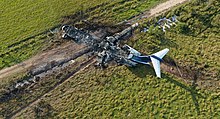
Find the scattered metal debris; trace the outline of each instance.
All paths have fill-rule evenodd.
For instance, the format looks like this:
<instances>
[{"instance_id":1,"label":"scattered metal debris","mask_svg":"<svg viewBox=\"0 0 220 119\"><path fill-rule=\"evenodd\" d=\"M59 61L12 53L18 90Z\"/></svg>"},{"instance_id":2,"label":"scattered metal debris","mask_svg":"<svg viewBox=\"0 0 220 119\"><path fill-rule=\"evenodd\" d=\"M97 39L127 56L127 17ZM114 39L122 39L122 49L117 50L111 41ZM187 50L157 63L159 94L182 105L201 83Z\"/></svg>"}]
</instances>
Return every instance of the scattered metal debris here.
<instances>
[{"instance_id":1,"label":"scattered metal debris","mask_svg":"<svg viewBox=\"0 0 220 119\"><path fill-rule=\"evenodd\" d=\"M48 31L52 34L55 34L59 32L59 29L57 28L53 29L51 29Z\"/></svg>"},{"instance_id":2,"label":"scattered metal debris","mask_svg":"<svg viewBox=\"0 0 220 119\"><path fill-rule=\"evenodd\" d=\"M120 46L119 42L124 39L132 35L132 31L138 26L138 23L136 23L122 31L122 32L114 34L113 36L108 36L103 39L100 39L95 37L91 35L90 34L71 26L64 25L62 28L62 33L63 31L62 37L65 38L72 38L75 42L80 43L84 43L89 46L93 49L91 54L95 54L97 57L97 62L96 66L105 67L107 67L108 63L112 61L114 61L118 64L125 64L131 66L132 66L135 64L133 63L127 59L128 53L127 51L123 50Z\"/></svg>"},{"instance_id":3,"label":"scattered metal debris","mask_svg":"<svg viewBox=\"0 0 220 119\"><path fill-rule=\"evenodd\" d=\"M169 30L171 26L176 25L175 21L176 22L178 22L177 17L175 14L174 16L173 16L169 19L168 19L165 17L158 20L157 24L160 29L161 27L164 33L166 30L166 26Z\"/></svg>"},{"instance_id":4,"label":"scattered metal debris","mask_svg":"<svg viewBox=\"0 0 220 119\"><path fill-rule=\"evenodd\" d=\"M149 28L147 26L146 28L142 28L144 29L140 32L144 32L145 33L149 31Z\"/></svg>"},{"instance_id":5,"label":"scattered metal debris","mask_svg":"<svg viewBox=\"0 0 220 119\"><path fill-rule=\"evenodd\" d=\"M100 39L96 37L89 34L90 33L83 32L83 31L76 28L72 26L66 25L65 24L62 28L63 34L62 33L62 38L70 38L74 39L75 42L80 43L85 43L87 45L93 45L93 43L98 42L96 41Z\"/></svg>"}]
</instances>

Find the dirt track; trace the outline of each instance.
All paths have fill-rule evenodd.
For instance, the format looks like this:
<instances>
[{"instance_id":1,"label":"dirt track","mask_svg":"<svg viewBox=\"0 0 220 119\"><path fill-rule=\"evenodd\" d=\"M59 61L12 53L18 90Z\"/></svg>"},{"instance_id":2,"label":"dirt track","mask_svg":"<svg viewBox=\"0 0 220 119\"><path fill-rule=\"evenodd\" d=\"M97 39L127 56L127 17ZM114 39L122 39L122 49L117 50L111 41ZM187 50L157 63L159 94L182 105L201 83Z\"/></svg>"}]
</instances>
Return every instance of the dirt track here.
<instances>
[{"instance_id":1,"label":"dirt track","mask_svg":"<svg viewBox=\"0 0 220 119\"><path fill-rule=\"evenodd\" d=\"M153 16L157 16L158 15L162 12L164 12L164 10L167 10L171 8L172 7L177 6L175 5L181 4L187 1L190 1L188 0L170 0L166 2L165 2L161 4L160 4L154 8L149 11L149 17Z\"/></svg>"},{"instance_id":2,"label":"dirt track","mask_svg":"<svg viewBox=\"0 0 220 119\"><path fill-rule=\"evenodd\" d=\"M160 15L162 13L172 8L173 7L188 1L191 1L189 0L167 0L169 1L160 4L153 8L148 11L144 12L144 13L137 16L127 21L129 23L133 23L137 22L137 21L142 19L151 17Z\"/></svg>"},{"instance_id":3,"label":"dirt track","mask_svg":"<svg viewBox=\"0 0 220 119\"><path fill-rule=\"evenodd\" d=\"M0 80L2 80L6 77L23 71L34 67L42 65L49 62L56 61L58 62L59 61L64 59L68 57L73 53L79 51L79 50L84 48L86 46L80 45L79 45L72 43L66 43L59 47L35 56L28 60L13 66L2 70L0 72Z\"/></svg>"}]
</instances>

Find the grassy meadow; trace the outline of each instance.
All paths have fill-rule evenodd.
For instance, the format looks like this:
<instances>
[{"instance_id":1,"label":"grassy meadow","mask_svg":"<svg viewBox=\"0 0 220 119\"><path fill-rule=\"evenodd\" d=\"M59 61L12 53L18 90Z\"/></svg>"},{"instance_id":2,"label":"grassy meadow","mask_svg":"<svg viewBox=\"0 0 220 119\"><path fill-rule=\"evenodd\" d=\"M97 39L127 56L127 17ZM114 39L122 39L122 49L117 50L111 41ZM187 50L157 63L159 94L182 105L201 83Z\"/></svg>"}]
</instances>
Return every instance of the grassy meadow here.
<instances>
[{"instance_id":1,"label":"grassy meadow","mask_svg":"<svg viewBox=\"0 0 220 119\"><path fill-rule=\"evenodd\" d=\"M0 33L0 69L11 66L31 57L41 50L49 41L46 32L50 29L62 23L64 16L67 16L79 13L80 11L85 14L87 14L90 19L93 19L99 17L99 21L106 23L110 22L112 23L116 23L122 20L130 18L132 16L150 8L151 7L156 5L160 0L143 1L135 0L128 0L130 1L122 0L95 0L91 1L87 0L55 0L51 1L47 0L41 0L33 1L19 0L13 1L2 0L0 3L0 28L1 26ZM90 9L101 4L101 6L94 10ZM74 17L70 19L75 19Z\"/></svg>"},{"instance_id":2,"label":"grassy meadow","mask_svg":"<svg viewBox=\"0 0 220 119\"><path fill-rule=\"evenodd\" d=\"M112 67L103 70L90 67L84 71L76 75L48 94L38 103L29 107L17 117L24 118L30 117L51 118L90 118L94 117L99 118L177 118L194 118L203 119L220 117L220 99L219 86L212 90L208 88L202 88L195 85L185 83L182 79L163 71L161 79L155 77L155 74L152 68L141 64L139 67L133 68L129 68L124 66ZM166 47L170 48L170 51L165 58L171 58L177 62L181 67L199 71L203 77L197 80L219 81L219 60L219 45L219 7L220 3L216 0L209 0L205 2L194 0L193 2L187 3L151 20L147 19L141 23L142 27L146 27L149 22L154 22L160 18L165 16L169 17L175 14L178 16L179 22L176 27L173 27L164 34L161 29L154 29L152 24L150 31L147 33L136 31L135 36L127 43L143 53L150 54Z\"/></svg>"},{"instance_id":3,"label":"grassy meadow","mask_svg":"<svg viewBox=\"0 0 220 119\"><path fill-rule=\"evenodd\" d=\"M50 118L89 118L93 117L100 118L172 118L198 118L200 119L215 118L219 117L219 98L220 94L216 91L203 90L186 84L179 79L165 73L161 79L156 78L153 70L151 67L141 66L137 68L132 68L130 69L124 66L114 68L116 67L111 67L106 70L88 69L75 76L47 95L38 103L29 107L17 117L22 118L37 117ZM39 107L42 111L38 111Z\"/></svg>"},{"instance_id":4,"label":"grassy meadow","mask_svg":"<svg viewBox=\"0 0 220 119\"><path fill-rule=\"evenodd\" d=\"M0 28L1 26L0 32L1 36L0 37L0 69L7 67L20 62L24 60L37 53L42 47L44 43L48 41L45 34L41 34L46 31L59 24L60 24L62 17L86 9L90 8L108 1L104 0L93 0L92 2L88 0L81 1L79 0L62 0L64 1L56 0L51 1L47 0L40 0L34 1L18 0L12 1L2 0L0 3L1 10L0 11ZM36 35L40 34L42 35Z\"/></svg>"}]
</instances>

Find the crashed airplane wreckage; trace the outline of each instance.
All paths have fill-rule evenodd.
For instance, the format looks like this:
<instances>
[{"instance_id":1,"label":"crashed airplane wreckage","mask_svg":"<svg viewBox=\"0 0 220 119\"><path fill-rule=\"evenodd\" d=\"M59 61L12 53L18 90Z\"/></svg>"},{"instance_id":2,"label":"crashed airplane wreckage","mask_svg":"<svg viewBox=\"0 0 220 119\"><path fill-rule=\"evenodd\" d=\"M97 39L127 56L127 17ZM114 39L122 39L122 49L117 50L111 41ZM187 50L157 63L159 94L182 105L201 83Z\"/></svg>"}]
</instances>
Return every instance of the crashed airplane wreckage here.
<instances>
[{"instance_id":1,"label":"crashed airplane wreckage","mask_svg":"<svg viewBox=\"0 0 220 119\"><path fill-rule=\"evenodd\" d=\"M170 29L172 25L173 26L174 26L178 25L176 23L180 21L177 20L177 16L175 15L170 18L169 19L165 17L158 20L154 25L155 29L157 26L160 30L161 28L163 32L166 32L166 28ZM149 31L150 26L149 22L147 26L147 27L144 28L140 31L145 33Z\"/></svg>"},{"instance_id":2,"label":"crashed airplane wreckage","mask_svg":"<svg viewBox=\"0 0 220 119\"><path fill-rule=\"evenodd\" d=\"M154 54L147 56L142 55L141 53L131 47L127 45L120 47L120 41L124 39L126 37L130 35L132 35L132 31L138 26L138 22L130 27L127 28L121 32L116 34L112 36L109 36L103 39L90 35L90 34L76 28L72 26L66 25L65 24L62 28L62 38L72 38L75 42L79 43L83 43L92 48L92 54L96 55L97 57L97 62L96 66L105 67L107 67L108 63L114 61L119 65L126 65L131 67L135 66L140 63L141 64L145 64L149 65L151 61L152 62L154 70L155 70L156 76L160 78L161 76L160 67L160 63L165 55L169 50L170 49L165 49Z\"/></svg>"},{"instance_id":3,"label":"crashed airplane wreckage","mask_svg":"<svg viewBox=\"0 0 220 119\"><path fill-rule=\"evenodd\" d=\"M177 21L178 23L177 16L173 15L175 16L173 16L169 19L168 19L165 17L158 20L157 24L159 28L162 28L163 32L166 32L166 26L169 30L171 26L175 25L176 27L176 23Z\"/></svg>"}]
</instances>

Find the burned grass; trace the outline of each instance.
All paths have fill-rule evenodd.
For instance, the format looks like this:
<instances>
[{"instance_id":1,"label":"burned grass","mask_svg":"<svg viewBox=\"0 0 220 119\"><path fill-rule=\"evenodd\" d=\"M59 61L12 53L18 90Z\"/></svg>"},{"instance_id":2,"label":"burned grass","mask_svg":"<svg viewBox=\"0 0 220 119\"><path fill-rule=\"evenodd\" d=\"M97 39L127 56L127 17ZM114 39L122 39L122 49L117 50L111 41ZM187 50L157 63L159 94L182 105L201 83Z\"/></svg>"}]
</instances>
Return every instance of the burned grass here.
<instances>
[{"instance_id":1,"label":"burned grass","mask_svg":"<svg viewBox=\"0 0 220 119\"><path fill-rule=\"evenodd\" d=\"M1 96L1 103L0 103L2 108L1 111L1 115L8 118L12 116L23 109L27 107L40 98L46 93L47 93L54 89L61 84L67 79L91 63L93 58L86 60L87 59L85 58L77 58L79 59L75 59L75 62L68 64L63 64L60 68L58 67L51 70L47 70L47 72L39 74L34 76L34 81L32 82L31 83L28 76L27 79L22 79L21 78L22 82L27 81L29 81L29 83L22 86L15 88L14 86L14 89L6 93ZM12 103L13 100L13 102L15 101L17 103ZM81 61L85 60L84 62Z\"/></svg>"},{"instance_id":2,"label":"burned grass","mask_svg":"<svg viewBox=\"0 0 220 119\"><path fill-rule=\"evenodd\" d=\"M48 53L42 54L42 57L38 57L34 60L42 60L39 62L35 62L35 64L27 68L28 72L26 76L20 79L17 79L15 82L7 84L4 85L6 91L5 92L1 92L2 94L0 98L1 106L3 107L1 111L1 115L8 118L13 116L17 113L24 109L39 99L45 94L51 91L70 77L80 70L88 65L93 61L91 60L86 61L86 58L81 59L82 56L90 52L92 50L89 48L81 46L77 47L77 45L73 45L74 48L66 49L63 51L58 48L57 50L52 50ZM112 29L110 34L119 30L120 29L116 27L104 26L96 26L100 28L98 33L97 32L90 29L86 29L86 30L90 30L91 33L96 33L97 34L102 33L103 30ZM53 54L54 52L56 55L61 54L61 56L64 52L63 58L59 58L50 59L52 58L44 59L49 55ZM71 51L68 55L66 51ZM15 101L17 103L11 103L11 101ZM75 71L71 69L76 68ZM72 64L68 64L72 62L74 63ZM81 50L79 51L77 53L77 50ZM76 60L74 59L78 60L80 61L74 61ZM85 62L81 61L85 60Z\"/></svg>"}]
</instances>

